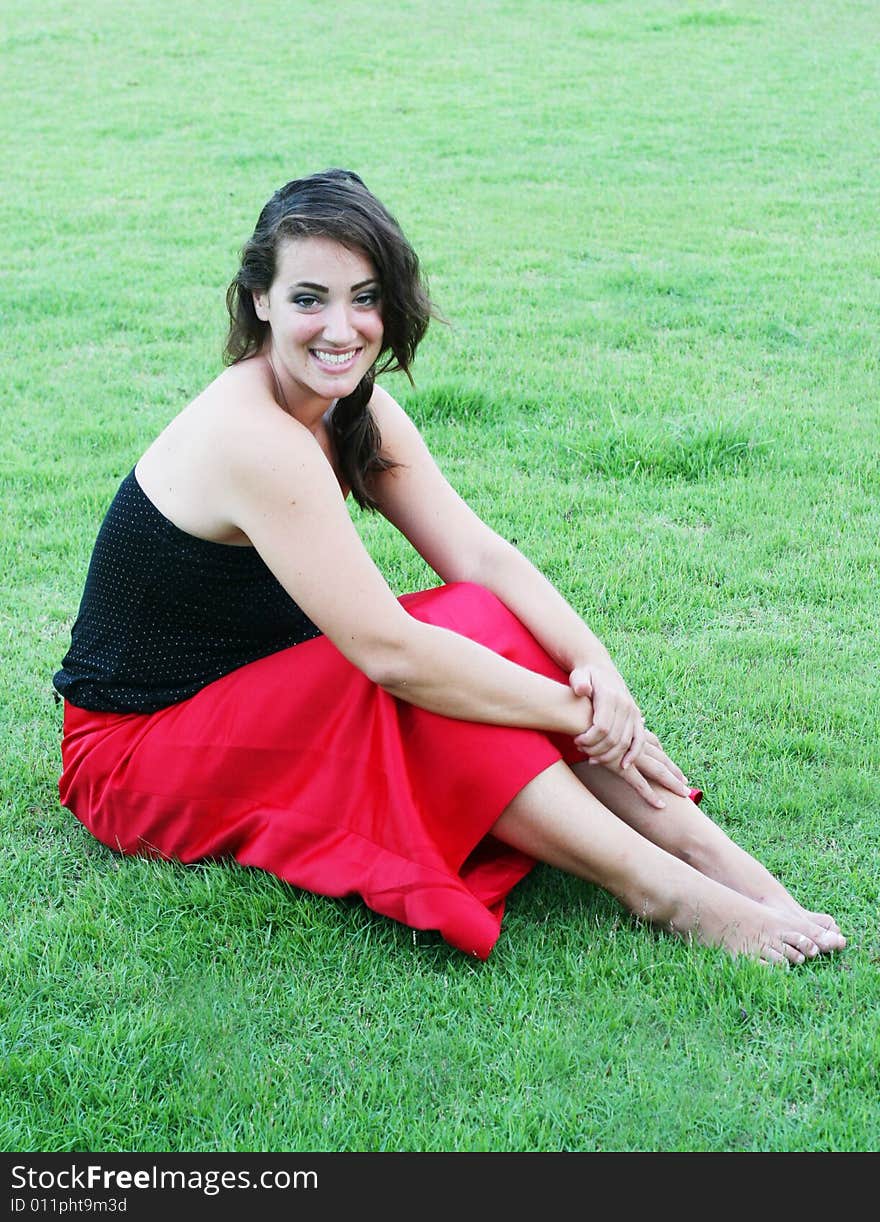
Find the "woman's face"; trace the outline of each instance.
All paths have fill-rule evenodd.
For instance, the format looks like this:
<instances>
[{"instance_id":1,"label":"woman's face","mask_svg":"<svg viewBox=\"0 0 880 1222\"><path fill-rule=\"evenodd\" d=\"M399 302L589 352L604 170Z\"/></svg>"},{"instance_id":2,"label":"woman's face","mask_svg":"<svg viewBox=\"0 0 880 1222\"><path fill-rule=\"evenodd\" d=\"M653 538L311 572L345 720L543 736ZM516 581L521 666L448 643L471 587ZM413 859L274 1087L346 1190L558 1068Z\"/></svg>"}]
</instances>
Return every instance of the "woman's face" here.
<instances>
[{"instance_id":1,"label":"woman's face","mask_svg":"<svg viewBox=\"0 0 880 1222\"><path fill-rule=\"evenodd\" d=\"M282 383L291 381L308 396L332 400L351 394L380 353L383 335L380 289L375 268L367 256L327 238L313 237L285 240L277 252L275 279L267 293L253 294L257 316L269 324L271 331L269 352Z\"/></svg>"}]
</instances>

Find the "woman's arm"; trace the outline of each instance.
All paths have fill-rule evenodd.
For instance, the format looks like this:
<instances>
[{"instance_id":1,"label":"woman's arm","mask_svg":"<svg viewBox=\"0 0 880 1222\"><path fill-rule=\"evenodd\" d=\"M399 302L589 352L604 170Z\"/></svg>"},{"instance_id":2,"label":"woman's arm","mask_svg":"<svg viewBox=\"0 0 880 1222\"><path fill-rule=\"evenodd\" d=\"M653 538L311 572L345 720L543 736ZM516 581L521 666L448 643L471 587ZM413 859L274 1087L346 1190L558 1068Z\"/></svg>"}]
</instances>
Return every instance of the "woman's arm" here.
<instances>
[{"instance_id":1,"label":"woman's arm","mask_svg":"<svg viewBox=\"0 0 880 1222\"><path fill-rule=\"evenodd\" d=\"M576 735L591 723L591 701L562 684L535 673L454 632L416 620L401 607L364 548L352 524L330 464L314 437L299 422L274 411L256 415L222 444L222 474L211 493L221 499L225 517L245 533L288 593L334 644L355 665L394 696L447 716L502 725L521 726Z\"/></svg>"},{"instance_id":2,"label":"woman's arm","mask_svg":"<svg viewBox=\"0 0 880 1222\"><path fill-rule=\"evenodd\" d=\"M471 580L491 590L523 623L555 661L571 675L572 689L594 702L593 722L577 743L597 763L620 764L626 769L638 756L646 740L640 711L604 646L547 578L515 547L489 528L462 500L442 475L414 424L388 394L377 387L371 403L382 435L383 451L401 465L380 476L377 500L384 515L403 533L444 581Z\"/></svg>"}]
</instances>

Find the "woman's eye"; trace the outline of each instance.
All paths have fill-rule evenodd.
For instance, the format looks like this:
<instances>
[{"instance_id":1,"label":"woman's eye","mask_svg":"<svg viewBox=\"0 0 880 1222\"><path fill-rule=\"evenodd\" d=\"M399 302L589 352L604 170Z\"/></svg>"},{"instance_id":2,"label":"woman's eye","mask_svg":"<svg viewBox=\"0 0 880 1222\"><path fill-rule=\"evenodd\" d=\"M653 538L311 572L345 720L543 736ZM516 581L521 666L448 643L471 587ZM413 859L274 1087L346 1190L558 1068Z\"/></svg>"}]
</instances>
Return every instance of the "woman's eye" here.
<instances>
[{"instance_id":1,"label":"woman's eye","mask_svg":"<svg viewBox=\"0 0 880 1222\"><path fill-rule=\"evenodd\" d=\"M355 303L361 306L372 307L378 304L380 297L378 290L372 290L358 295L355 299Z\"/></svg>"},{"instance_id":2,"label":"woman's eye","mask_svg":"<svg viewBox=\"0 0 880 1222\"><path fill-rule=\"evenodd\" d=\"M318 299L312 295L302 294L303 295L298 295L292 299L294 304L301 308L310 309L319 304Z\"/></svg>"}]
</instances>

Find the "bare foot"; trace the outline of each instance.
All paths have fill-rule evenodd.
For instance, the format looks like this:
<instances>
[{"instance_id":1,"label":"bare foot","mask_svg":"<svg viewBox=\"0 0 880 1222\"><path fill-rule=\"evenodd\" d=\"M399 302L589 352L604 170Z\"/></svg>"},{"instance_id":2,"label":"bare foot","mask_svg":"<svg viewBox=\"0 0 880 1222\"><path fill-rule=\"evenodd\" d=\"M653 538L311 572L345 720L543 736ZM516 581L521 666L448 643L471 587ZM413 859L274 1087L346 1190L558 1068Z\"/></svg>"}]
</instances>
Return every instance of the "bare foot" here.
<instances>
[{"instance_id":1,"label":"bare foot","mask_svg":"<svg viewBox=\"0 0 880 1222\"><path fill-rule=\"evenodd\" d=\"M706 860L692 863L709 877L749 899L793 921L815 941L822 953L843 949L847 943L836 921L828 914L809 911L799 904L779 880L754 858L722 833L723 838L716 836L707 839L704 849Z\"/></svg>"},{"instance_id":2,"label":"bare foot","mask_svg":"<svg viewBox=\"0 0 880 1222\"><path fill-rule=\"evenodd\" d=\"M830 915L805 910L768 870L732 840L691 800L664 790L665 809L661 812L652 808L613 770L576 764L572 770L582 783L622 820L644 837L688 864L707 878L791 920L795 928L808 934L823 953L842 949L846 943L836 922Z\"/></svg>"},{"instance_id":3,"label":"bare foot","mask_svg":"<svg viewBox=\"0 0 880 1222\"><path fill-rule=\"evenodd\" d=\"M674 902L674 913L664 920L659 911L653 918L677 934L692 937L703 944L721 946L732 954L750 956L766 963L801 964L825 951L837 949L836 935L807 916L788 911L783 912L756 901L702 875L701 884L688 889L687 896Z\"/></svg>"},{"instance_id":4,"label":"bare foot","mask_svg":"<svg viewBox=\"0 0 880 1222\"><path fill-rule=\"evenodd\" d=\"M799 920L810 922L824 933L814 936L822 951L826 953L842 949L846 946L846 940L836 922L829 914L812 912L803 908L787 893L788 903L780 903L775 897L766 899L765 905L784 915L790 915Z\"/></svg>"},{"instance_id":5,"label":"bare foot","mask_svg":"<svg viewBox=\"0 0 880 1222\"><path fill-rule=\"evenodd\" d=\"M735 871L736 883L725 883L750 898L783 915L791 917L800 924L805 922L812 927L811 935L824 953L844 949L846 942L836 921L829 914L815 912L805 909L777 879L759 863L735 846L739 860ZM747 863L743 863L742 857L747 858Z\"/></svg>"},{"instance_id":6,"label":"bare foot","mask_svg":"<svg viewBox=\"0 0 880 1222\"><path fill-rule=\"evenodd\" d=\"M709 877L749 899L791 920L814 940L823 954L843 949L847 943L837 923L829 914L813 912L800 905L778 879L754 858L723 834L708 837L703 847L704 861L691 862Z\"/></svg>"}]
</instances>

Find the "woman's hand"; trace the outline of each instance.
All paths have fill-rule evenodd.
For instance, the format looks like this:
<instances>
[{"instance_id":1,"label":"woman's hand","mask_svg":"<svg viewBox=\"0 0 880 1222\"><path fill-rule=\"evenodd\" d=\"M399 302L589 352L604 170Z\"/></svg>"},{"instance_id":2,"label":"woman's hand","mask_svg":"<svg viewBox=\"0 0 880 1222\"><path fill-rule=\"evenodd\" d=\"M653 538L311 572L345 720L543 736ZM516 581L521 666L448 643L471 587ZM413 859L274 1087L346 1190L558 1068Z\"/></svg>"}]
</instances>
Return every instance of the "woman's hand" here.
<instances>
[{"instance_id":1,"label":"woman's hand","mask_svg":"<svg viewBox=\"0 0 880 1222\"><path fill-rule=\"evenodd\" d=\"M625 774L633 763L641 756L647 737L641 712L620 675L612 665L592 664L575 667L569 677L570 685L575 694L590 698L593 705L593 719L589 728L574 739L576 746L586 754L592 764L601 764L611 767L619 766Z\"/></svg>"},{"instance_id":2,"label":"woman's hand","mask_svg":"<svg viewBox=\"0 0 880 1222\"><path fill-rule=\"evenodd\" d=\"M609 771L626 781L649 805L662 810L666 804L662 797L653 790L652 786L659 786L679 796L690 797L691 792L686 778L681 770L666 754L655 734L645 731L645 742L639 755L634 762L625 770L618 764L607 765Z\"/></svg>"},{"instance_id":3,"label":"woman's hand","mask_svg":"<svg viewBox=\"0 0 880 1222\"><path fill-rule=\"evenodd\" d=\"M646 730L644 748L635 762L642 775L656 784L680 796L689 797L691 792L687 779L682 771L668 756L662 748L656 735Z\"/></svg>"}]
</instances>

